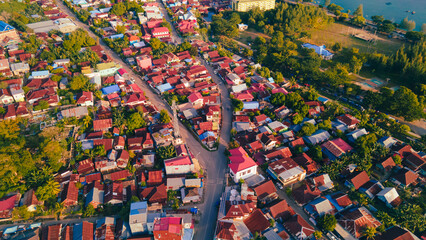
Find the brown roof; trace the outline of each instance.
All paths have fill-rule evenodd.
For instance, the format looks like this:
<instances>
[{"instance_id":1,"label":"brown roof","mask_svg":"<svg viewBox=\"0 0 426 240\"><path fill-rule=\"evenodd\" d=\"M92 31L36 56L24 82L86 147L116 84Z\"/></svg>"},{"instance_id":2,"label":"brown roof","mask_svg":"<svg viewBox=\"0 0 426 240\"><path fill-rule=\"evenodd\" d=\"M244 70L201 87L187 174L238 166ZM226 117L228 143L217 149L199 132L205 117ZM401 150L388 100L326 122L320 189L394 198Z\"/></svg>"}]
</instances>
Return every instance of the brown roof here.
<instances>
[{"instance_id":1,"label":"brown roof","mask_svg":"<svg viewBox=\"0 0 426 240\"><path fill-rule=\"evenodd\" d=\"M426 160L416 153L412 152L407 154L403 163L403 164L409 168L414 171L416 171L420 170L420 168L426 164Z\"/></svg>"},{"instance_id":2,"label":"brown roof","mask_svg":"<svg viewBox=\"0 0 426 240\"><path fill-rule=\"evenodd\" d=\"M350 181L353 185L355 189L359 189L359 188L370 180L369 176L368 175L365 171L361 171L363 172L354 173L356 174L350 179Z\"/></svg>"},{"instance_id":3,"label":"brown roof","mask_svg":"<svg viewBox=\"0 0 426 240\"><path fill-rule=\"evenodd\" d=\"M338 220L338 223L344 228L351 233L354 237L359 238L361 235L363 230L367 227L372 227L376 228L382 224L376 219L363 207L358 207L360 208L346 210L342 212L341 213L342 217Z\"/></svg>"},{"instance_id":4,"label":"brown roof","mask_svg":"<svg viewBox=\"0 0 426 240\"><path fill-rule=\"evenodd\" d=\"M236 236L238 233L238 231L233 223L234 222L230 222L218 221L216 231L216 237L217 239L230 240L234 240Z\"/></svg>"},{"instance_id":5,"label":"brown roof","mask_svg":"<svg viewBox=\"0 0 426 240\"><path fill-rule=\"evenodd\" d=\"M414 240L417 238L414 238L413 234L407 230L402 228L398 226L394 226L392 227L387 229L386 231L375 237L375 240Z\"/></svg>"},{"instance_id":6,"label":"brown roof","mask_svg":"<svg viewBox=\"0 0 426 240\"><path fill-rule=\"evenodd\" d=\"M253 235L256 232L260 233L263 231L267 229L270 225L269 221L266 218L260 209L257 209L247 218L244 220L244 223Z\"/></svg>"},{"instance_id":7,"label":"brown roof","mask_svg":"<svg viewBox=\"0 0 426 240\"><path fill-rule=\"evenodd\" d=\"M111 128L112 126L112 119L102 119L100 120L94 120L93 123L93 127L94 131L100 131Z\"/></svg>"},{"instance_id":8,"label":"brown roof","mask_svg":"<svg viewBox=\"0 0 426 240\"><path fill-rule=\"evenodd\" d=\"M162 170L156 170L154 171L150 171L148 172L148 176L147 185L149 186L158 185L162 183L163 181L163 174Z\"/></svg>"},{"instance_id":9,"label":"brown roof","mask_svg":"<svg viewBox=\"0 0 426 240\"><path fill-rule=\"evenodd\" d=\"M356 118L348 114L346 114L342 116L338 116L337 119L349 126L356 124L358 124L360 121Z\"/></svg>"},{"instance_id":10,"label":"brown roof","mask_svg":"<svg viewBox=\"0 0 426 240\"><path fill-rule=\"evenodd\" d=\"M307 222L299 215L295 215L292 217L287 221L283 224L286 229L294 236L299 236L302 232L307 236L311 236L315 231L314 227L313 227Z\"/></svg>"},{"instance_id":11,"label":"brown roof","mask_svg":"<svg viewBox=\"0 0 426 240\"><path fill-rule=\"evenodd\" d=\"M352 205L352 201L350 199L348 195L340 192L338 192L334 194L333 193L332 198L342 207L346 207Z\"/></svg>"},{"instance_id":12,"label":"brown roof","mask_svg":"<svg viewBox=\"0 0 426 240\"><path fill-rule=\"evenodd\" d=\"M303 205L313 200L321 195L321 191L319 190L315 187L311 188L307 183L298 188L293 191L293 196L296 202L302 205Z\"/></svg>"},{"instance_id":13,"label":"brown roof","mask_svg":"<svg viewBox=\"0 0 426 240\"><path fill-rule=\"evenodd\" d=\"M49 240L53 240L60 239L60 236L61 224L56 224L58 225L51 225L47 227L47 231L44 231L45 234L43 234L43 239Z\"/></svg>"},{"instance_id":14,"label":"brown roof","mask_svg":"<svg viewBox=\"0 0 426 240\"><path fill-rule=\"evenodd\" d=\"M287 200L282 200L277 203L273 205L269 208L271 214L273 218L277 219L280 218L284 221L286 220L295 214L295 211L290 207L286 201Z\"/></svg>"},{"instance_id":15,"label":"brown roof","mask_svg":"<svg viewBox=\"0 0 426 240\"><path fill-rule=\"evenodd\" d=\"M39 205L43 204L43 201L38 201L37 196L36 198L35 191L33 189L29 189L24 195L22 201L22 205L30 206L33 205Z\"/></svg>"},{"instance_id":16,"label":"brown roof","mask_svg":"<svg viewBox=\"0 0 426 240\"><path fill-rule=\"evenodd\" d=\"M141 197L148 200L149 203L162 203L166 201L167 197L167 187L164 185L166 184L162 184L156 187L150 187L143 189L141 193Z\"/></svg>"},{"instance_id":17,"label":"brown roof","mask_svg":"<svg viewBox=\"0 0 426 240\"><path fill-rule=\"evenodd\" d=\"M383 167L384 170L389 171L394 167L396 166L396 165L393 159L391 158L393 157L390 157L388 158L379 164Z\"/></svg>"},{"instance_id":18,"label":"brown roof","mask_svg":"<svg viewBox=\"0 0 426 240\"><path fill-rule=\"evenodd\" d=\"M253 189L258 197L259 199L263 199L274 194L277 196L277 190L275 186L272 181L273 180L269 180L259 185Z\"/></svg>"},{"instance_id":19,"label":"brown roof","mask_svg":"<svg viewBox=\"0 0 426 240\"><path fill-rule=\"evenodd\" d=\"M408 186L416 181L419 176L418 174L408 169L406 169L404 168L397 172L395 176L393 178L402 183L403 185Z\"/></svg>"}]
</instances>

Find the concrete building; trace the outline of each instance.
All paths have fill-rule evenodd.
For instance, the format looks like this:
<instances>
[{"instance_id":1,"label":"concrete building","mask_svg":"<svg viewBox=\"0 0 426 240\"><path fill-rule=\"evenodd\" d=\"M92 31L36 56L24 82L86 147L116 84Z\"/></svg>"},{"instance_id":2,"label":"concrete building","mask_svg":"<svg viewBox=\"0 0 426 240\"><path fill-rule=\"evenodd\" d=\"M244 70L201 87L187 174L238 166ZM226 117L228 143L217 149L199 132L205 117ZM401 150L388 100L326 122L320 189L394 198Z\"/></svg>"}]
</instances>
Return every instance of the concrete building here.
<instances>
[{"instance_id":1,"label":"concrete building","mask_svg":"<svg viewBox=\"0 0 426 240\"><path fill-rule=\"evenodd\" d=\"M71 19L67 18L62 18L55 20L51 20L33 23L27 24L27 27L31 28L35 33L47 33L52 30L57 30L63 33L69 33L74 31L78 28L77 26Z\"/></svg>"},{"instance_id":2,"label":"concrete building","mask_svg":"<svg viewBox=\"0 0 426 240\"><path fill-rule=\"evenodd\" d=\"M140 234L148 230L146 225L147 221L147 203L148 202L144 201L142 202L138 202L132 203L130 207L129 222L130 227L132 234L133 235Z\"/></svg>"},{"instance_id":3,"label":"concrete building","mask_svg":"<svg viewBox=\"0 0 426 240\"><path fill-rule=\"evenodd\" d=\"M275 7L275 0L232 0L232 8L234 11L245 12L246 12L256 7L263 11L264 11L276 8Z\"/></svg>"},{"instance_id":4,"label":"concrete building","mask_svg":"<svg viewBox=\"0 0 426 240\"><path fill-rule=\"evenodd\" d=\"M14 40L19 40L20 38L15 28L8 24L2 21L0 21L0 42L4 41L6 37L7 38Z\"/></svg>"}]
</instances>

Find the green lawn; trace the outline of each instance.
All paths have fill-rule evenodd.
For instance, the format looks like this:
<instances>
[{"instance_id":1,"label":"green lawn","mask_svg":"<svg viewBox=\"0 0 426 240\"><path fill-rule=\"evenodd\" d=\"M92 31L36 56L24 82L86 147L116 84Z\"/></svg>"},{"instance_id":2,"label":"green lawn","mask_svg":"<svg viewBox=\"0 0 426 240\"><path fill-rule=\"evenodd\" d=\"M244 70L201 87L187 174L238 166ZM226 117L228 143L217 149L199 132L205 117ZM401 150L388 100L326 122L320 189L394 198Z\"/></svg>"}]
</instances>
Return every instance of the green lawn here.
<instances>
[{"instance_id":1,"label":"green lawn","mask_svg":"<svg viewBox=\"0 0 426 240\"><path fill-rule=\"evenodd\" d=\"M248 41L250 37L251 39L252 42L256 37L261 36L265 38L265 39L269 39L271 38L267 35L257 31L254 29L250 28L245 31L240 32L239 36L234 38L236 40L243 43L248 45L249 41Z\"/></svg>"},{"instance_id":2,"label":"green lawn","mask_svg":"<svg viewBox=\"0 0 426 240\"><path fill-rule=\"evenodd\" d=\"M365 41L357 39L351 36L352 33L363 31L360 29L356 28L340 23L334 23L323 29L315 29L311 31L311 39L306 38L302 40L319 45L326 45L327 48L331 48L334 43L339 42L341 43L343 47L352 47L360 49L363 52L372 52L376 51L380 53L391 54L395 52L402 45L402 41L394 39L389 39L381 36L380 35L375 43L369 43Z\"/></svg>"}]
</instances>

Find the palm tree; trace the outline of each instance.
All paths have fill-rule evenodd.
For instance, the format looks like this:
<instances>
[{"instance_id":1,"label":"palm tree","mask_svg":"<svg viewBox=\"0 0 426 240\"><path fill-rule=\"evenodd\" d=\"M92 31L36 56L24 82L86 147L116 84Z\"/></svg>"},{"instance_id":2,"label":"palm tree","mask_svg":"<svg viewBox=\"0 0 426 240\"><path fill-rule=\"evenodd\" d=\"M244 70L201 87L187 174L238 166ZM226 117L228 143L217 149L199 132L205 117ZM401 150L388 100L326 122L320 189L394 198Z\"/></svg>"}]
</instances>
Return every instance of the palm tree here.
<instances>
[{"instance_id":1,"label":"palm tree","mask_svg":"<svg viewBox=\"0 0 426 240\"><path fill-rule=\"evenodd\" d=\"M367 240L374 239L375 236L377 231L376 232L376 228L368 226L368 227L365 228L364 231L362 235L365 237L366 237Z\"/></svg>"},{"instance_id":2,"label":"palm tree","mask_svg":"<svg viewBox=\"0 0 426 240\"><path fill-rule=\"evenodd\" d=\"M296 85L297 81L296 81L295 77L291 77L289 80L290 88L292 88Z\"/></svg>"},{"instance_id":3,"label":"palm tree","mask_svg":"<svg viewBox=\"0 0 426 240\"><path fill-rule=\"evenodd\" d=\"M91 125L90 124L92 121L91 117L88 115L84 117L83 120L83 124L85 128L87 128Z\"/></svg>"},{"instance_id":4,"label":"palm tree","mask_svg":"<svg viewBox=\"0 0 426 240\"><path fill-rule=\"evenodd\" d=\"M61 203L57 202L55 205L54 210L54 214L55 214L57 219L58 219L62 216L63 212L66 208L63 203Z\"/></svg>"}]
</instances>

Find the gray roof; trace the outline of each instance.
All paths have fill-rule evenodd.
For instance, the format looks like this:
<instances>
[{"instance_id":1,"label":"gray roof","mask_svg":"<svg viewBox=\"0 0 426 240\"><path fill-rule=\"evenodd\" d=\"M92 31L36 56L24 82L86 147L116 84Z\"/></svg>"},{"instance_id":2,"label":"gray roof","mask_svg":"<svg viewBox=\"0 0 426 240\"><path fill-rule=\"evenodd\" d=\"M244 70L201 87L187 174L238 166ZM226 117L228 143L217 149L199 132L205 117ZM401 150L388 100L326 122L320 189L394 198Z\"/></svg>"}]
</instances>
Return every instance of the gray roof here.
<instances>
[{"instance_id":1,"label":"gray roof","mask_svg":"<svg viewBox=\"0 0 426 240\"><path fill-rule=\"evenodd\" d=\"M79 106L79 107L72 108L64 110L61 111L61 116L64 118L75 117L80 118L80 117L88 115L88 111L87 107L83 106Z\"/></svg>"}]
</instances>

